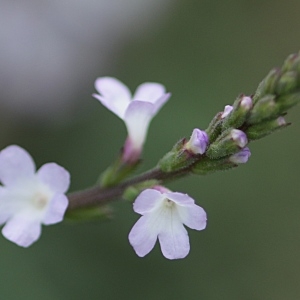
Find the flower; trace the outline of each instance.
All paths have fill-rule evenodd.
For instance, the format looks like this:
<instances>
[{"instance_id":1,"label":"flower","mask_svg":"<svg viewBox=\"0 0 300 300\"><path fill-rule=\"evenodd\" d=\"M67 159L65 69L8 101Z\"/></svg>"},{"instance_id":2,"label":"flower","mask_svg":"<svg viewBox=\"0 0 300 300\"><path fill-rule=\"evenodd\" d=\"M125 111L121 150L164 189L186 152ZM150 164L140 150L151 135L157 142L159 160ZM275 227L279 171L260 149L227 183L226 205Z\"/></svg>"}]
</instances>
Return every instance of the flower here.
<instances>
[{"instance_id":1,"label":"flower","mask_svg":"<svg viewBox=\"0 0 300 300\"><path fill-rule=\"evenodd\" d=\"M189 141L186 143L185 148L187 150L193 153L194 154L201 154L205 153L207 146L209 141L208 136L205 131L203 131L199 129L194 129L192 133L192 135Z\"/></svg>"},{"instance_id":2,"label":"flower","mask_svg":"<svg viewBox=\"0 0 300 300\"><path fill-rule=\"evenodd\" d=\"M142 216L134 225L129 234L129 241L138 256L142 257L149 253L153 248L158 238L163 255L169 259L177 259L186 257L190 249L188 234L183 224L193 229L202 230L206 227L206 213L200 206L196 205L193 199L186 194L176 192L172 192L162 187L158 189L146 189L136 199L133 206L134 211L142 215Z\"/></svg>"},{"instance_id":3,"label":"flower","mask_svg":"<svg viewBox=\"0 0 300 300\"><path fill-rule=\"evenodd\" d=\"M35 174L35 164L28 152L15 144L6 148L0 152L0 180L4 186L0 186L0 225L5 224L2 230L4 237L22 247L28 247L40 237L41 231L41 224L48 225L57 223L61 221L68 205L68 199L64 194L68 189L70 182L70 175L65 169L55 163L50 163L44 164Z\"/></svg>"},{"instance_id":4,"label":"flower","mask_svg":"<svg viewBox=\"0 0 300 300\"><path fill-rule=\"evenodd\" d=\"M238 152L230 156L229 159L232 162L236 164L239 164L246 163L251 155L250 149L247 147L245 147L245 148Z\"/></svg>"},{"instance_id":5,"label":"flower","mask_svg":"<svg viewBox=\"0 0 300 300\"><path fill-rule=\"evenodd\" d=\"M132 98L130 90L123 83L116 79L111 77L99 77L95 83L95 87L99 94L92 94L97 99L106 107L122 119L125 123L128 133L128 137L125 144L124 155L123 159L126 161L136 161L139 157L146 138L148 127L152 119L163 105L169 98L171 94L165 92L165 87L158 83L144 83L138 86Z\"/></svg>"}]
</instances>

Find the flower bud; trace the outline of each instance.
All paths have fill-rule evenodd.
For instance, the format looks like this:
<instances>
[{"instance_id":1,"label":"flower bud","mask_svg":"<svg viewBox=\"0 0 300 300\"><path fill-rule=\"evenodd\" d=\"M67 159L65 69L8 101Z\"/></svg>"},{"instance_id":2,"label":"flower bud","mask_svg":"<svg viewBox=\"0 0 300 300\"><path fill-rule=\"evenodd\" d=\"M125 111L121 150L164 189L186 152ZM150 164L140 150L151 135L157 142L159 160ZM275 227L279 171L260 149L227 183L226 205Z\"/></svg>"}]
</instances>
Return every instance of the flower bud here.
<instances>
[{"instance_id":1,"label":"flower bud","mask_svg":"<svg viewBox=\"0 0 300 300\"><path fill-rule=\"evenodd\" d=\"M247 147L240 151L230 156L229 159L232 163L239 164L246 163L251 155L250 149Z\"/></svg>"},{"instance_id":2,"label":"flower bud","mask_svg":"<svg viewBox=\"0 0 300 300\"><path fill-rule=\"evenodd\" d=\"M250 140L256 140L266 136L270 134L276 130L283 128L289 125L290 125L290 123L286 123L285 119L281 116L277 118L276 119L263 122L249 127L246 132L249 139Z\"/></svg>"},{"instance_id":3,"label":"flower bud","mask_svg":"<svg viewBox=\"0 0 300 300\"><path fill-rule=\"evenodd\" d=\"M229 105L226 105L223 112L221 116L221 119L223 119L227 117L231 112L233 110L233 106Z\"/></svg>"},{"instance_id":4,"label":"flower bud","mask_svg":"<svg viewBox=\"0 0 300 300\"><path fill-rule=\"evenodd\" d=\"M199 129L194 129L192 133L192 135L190 139L185 145L185 149L190 152L194 154L201 154L205 153L209 140L208 141L208 136L205 131L203 131Z\"/></svg>"},{"instance_id":5,"label":"flower bud","mask_svg":"<svg viewBox=\"0 0 300 300\"><path fill-rule=\"evenodd\" d=\"M227 156L233 154L237 152L242 148L244 148L248 142L247 136L246 135L243 131L236 129L229 128L229 129L224 131L215 142L211 144L206 152L206 155L211 159L215 159Z\"/></svg>"},{"instance_id":6,"label":"flower bud","mask_svg":"<svg viewBox=\"0 0 300 300\"><path fill-rule=\"evenodd\" d=\"M231 107L230 114L225 118L223 123L222 125L223 129L227 129L232 127L234 128L238 128L242 126L245 122L248 117L249 113L252 108L252 101L251 97L242 95L240 95L235 101L233 107Z\"/></svg>"},{"instance_id":7,"label":"flower bud","mask_svg":"<svg viewBox=\"0 0 300 300\"><path fill-rule=\"evenodd\" d=\"M232 129L231 132L231 136L233 140L236 144L237 145L242 148L246 146L248 142L246 134L242 131L237 129Z\"/></svg>"}]
</instances>

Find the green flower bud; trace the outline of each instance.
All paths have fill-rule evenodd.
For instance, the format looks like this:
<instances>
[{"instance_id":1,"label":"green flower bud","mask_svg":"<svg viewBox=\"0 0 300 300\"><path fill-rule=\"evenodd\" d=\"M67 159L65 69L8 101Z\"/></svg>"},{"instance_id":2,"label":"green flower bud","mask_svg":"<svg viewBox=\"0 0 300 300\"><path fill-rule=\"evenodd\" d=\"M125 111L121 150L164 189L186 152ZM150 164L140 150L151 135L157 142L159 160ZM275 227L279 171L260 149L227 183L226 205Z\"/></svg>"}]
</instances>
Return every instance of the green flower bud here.
<instances>
[{"instance_id":1,"label":"green flower bud","mask_svg":"<svg viewBox=\"0 0 300 300\"><path fill-rule=\"evenodd\" d=\"M211 159L215 159L227 156L234 153L238 152L238 151L246 146L248 142L246 134L242 131L237 129L234 129L230 128L222 133L220 137L212 144L210 146L206 152L206 155Z\"/></svg>"},{"instance_id":2,"label":"green flower bud","mask_svg":"<svg viewBox=\"0 0 300 300\"><path fill-rule=\"evenodd\" d=\"M279 117L274 120L265 121L265 122L251 126L246 130L246 133L249 140L256 140L266 136L279 129L284 128L289 125L291 124L287 123L283 117Z\"/></svg>"}]
</instances>

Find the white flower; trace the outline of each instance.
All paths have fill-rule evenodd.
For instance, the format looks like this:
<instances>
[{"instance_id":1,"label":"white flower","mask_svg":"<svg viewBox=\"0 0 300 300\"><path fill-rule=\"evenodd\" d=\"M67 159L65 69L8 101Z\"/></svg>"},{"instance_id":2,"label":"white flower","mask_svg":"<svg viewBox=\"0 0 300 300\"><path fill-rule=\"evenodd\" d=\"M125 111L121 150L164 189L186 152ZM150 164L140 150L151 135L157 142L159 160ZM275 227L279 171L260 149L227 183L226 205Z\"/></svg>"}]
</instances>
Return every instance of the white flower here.
<instances>
[{"instance_id":1,"label":"white flower","mask_svg":"<svg viewBox=\"0 0 300 300\"><path fill-rule=\"evenodd\" d=\"M53 224L62 221L65 211L68 205L68 199L64 194L68 189L70 182L70 175L64 168L54 163L48 163L44 165L35 173L35 165L30 155L23 148L13 145L6 148L0 152L0 181L4 184L0 188L0 225L6 224L1 231L4 237L22 247L28 247L40 237L42 224L47 225Z\"/></svg>"},{"instance_id":2,"label":"white flower","mask_svg":"<svg viewBox=\"0 0 300 300\"><path fill-rule=\"evenodd\" d=\"M142 257L149 253L153 248L158 237L163 255L169 259L177 259L186 257L190 249L188 234L183 224L193 229L202 230L206 227L206 213L201 207L195 204L194 200L185 194L170 191L166 189L160 191L153 189L147 189L140 194L135 201L133 207L134 211L142 215L133 227L129 234L129 240L135 251L138 256Z\"/></svg>"},{"instance_id":3,"label":"white flower","mask_svg":"<svg viewBox=\"0 0 300 300\"><path fill-rule=\"evenodd\" d=\"M128 131L128 138L125 147L125 156L130 160L136 160L139 156L146 138L148 127L152 119L163 105L169 98L172 94L166 93L164 85L156 83L144 83L137 87L137 88L132 98L130 90L123 83L116 79L111 77L101 77L96 80L95 87L99 94L93 94L94 97L100 101L100 102L124 121Z\"/></svg>"}]
</instances>

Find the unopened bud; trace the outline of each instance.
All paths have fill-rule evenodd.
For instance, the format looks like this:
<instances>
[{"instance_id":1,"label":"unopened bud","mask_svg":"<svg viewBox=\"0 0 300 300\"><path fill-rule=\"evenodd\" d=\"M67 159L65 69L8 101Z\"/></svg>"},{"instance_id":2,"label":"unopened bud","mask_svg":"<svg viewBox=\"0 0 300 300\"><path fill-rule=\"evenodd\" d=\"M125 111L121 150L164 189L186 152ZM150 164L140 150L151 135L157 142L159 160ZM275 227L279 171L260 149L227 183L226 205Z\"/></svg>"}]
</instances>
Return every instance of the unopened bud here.
<instances>
[{"instance_id":1,"label":"unopened bud","mask_svg":"<svg viewBox=\"0 0 300 300\"><path fill-rule=\"evenodd\" d=\"M232 129L231 132L231 136L234 142L241 148L245 147L246 146L248 142L246 134L242 131L237 129Z\"/></svg>"},{"instance_id":2,"label":"unopened bud","mask_svg":"<svg viewBox=\"0 0 300 300\"><path fill-rule=\"evenodd\" d=\"M229 159L232 162L236 164L239 164L246 163L251 155L250 149L247 147L240 151L230 156Z\"/></svg>"},{"instance_id":3,"label":"unopened bud","mask_svg":"<svg viewBox=\"0 0 300 300\"><path fill-rule=\"evenodd\" d=\"M233 106L227 105L226 105L223 112L221 116L221 119L223 119L227 117L231 112L233 110Z\"/></svg>"},{"instance_id":4,"label":"unopened bud","mask_svg":"<svg viewBox=\"0 0 300 300\"><path fill-rule=\"evenodd\" d=\"M205 153L208 143L208 136L205 131L203 131L199 129L194 129L192 135L190 139L185 145L185 149L190 152L194 154L201 154Z\"/></svg>"}]
</instances>

